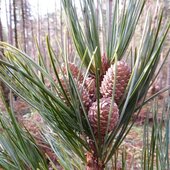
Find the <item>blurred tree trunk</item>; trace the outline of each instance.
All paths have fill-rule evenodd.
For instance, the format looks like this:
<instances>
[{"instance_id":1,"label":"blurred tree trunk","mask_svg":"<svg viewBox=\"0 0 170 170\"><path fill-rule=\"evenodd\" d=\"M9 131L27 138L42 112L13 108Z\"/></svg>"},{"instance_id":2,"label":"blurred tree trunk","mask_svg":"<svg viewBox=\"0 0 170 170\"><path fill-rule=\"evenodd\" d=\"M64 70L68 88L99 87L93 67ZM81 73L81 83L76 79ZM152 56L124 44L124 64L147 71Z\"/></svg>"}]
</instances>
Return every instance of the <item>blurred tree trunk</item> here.
<instances>
[{"instance_id":1,"label":"blurred tree trunk","mask_svg":"<svg viewBox=\"0 0 170 170\"><path fill-rule=\"evenodd\" d=\"M6 22L7 28L6 29L8 33L7 40L9 43L10 41L10 27L9 23L8 12L7 1L5 0L5 8L6 18Z\"/></svg>"},{"instance_id":2,"label":"blurred tree trunk","mask_svg":"<svg viewBox=\"0 0 170 170\"><path fill-rule=\"evenodd\" d=\"M53 19L55 22L53 29L54 36L57 37L58 37L59 21L58 18L59 20L58 16L58 12L57 5L58 5L56 0L54 6L55 4L55 12L54 19ZM54 47L57 54L58 52L58 47L57 43L53 44L56 46Z\"/></svg>"},{"instance_id":3,"label":"blurred tree trunk","mask_svg":"<svg viewBox=\"0 0 170 170\"><path fill-rule=\"evenodd\" d=\"M51 34L52 36L51 32L50 27L50 14L48 8L47 10L47 28L49 40L51 39ZM49 60L47 56L45 59L45 62L46 60L48 70L51 72L51 66L50 68L51 65ZM52 15L51 16L52 18Z\"/></svg>"},{"instance_id":4,"label":"blurred tree trunk","mask_svg":"<svg viewBox=\"0 0 170 170\"><path fill-rule=\"evenodd\" d=\"M22 22L23 36L22 34L23 38L23 48L26 53L26 35L25 32L26 30L25 21L26 23L25 18L25 12L26 14L25 10L26 11L25 7L24 3L25 4L24 0L21 0L21 12L22 18Z\"/></svg>"},{"instance_id":5,"label":"blurred tree trunk","mask_svg":"<svg viewBox=\"0 0 170 170\"><path fill-rule=\"evenodd\" d=\"M38 14L37 18L38 16L37 21L37 32L38 40L38 44L40 44L40 21L39 8L39 0L37 2L37 10Z\"/></svg>"},{"instance_id":6,"label":"blurred tree trunk","mask_svg":"<svg viewBox=\"0 0 170 170\"><path fill-rule=\"evenodd\" d=\"M13 44L13 35L12 22L12 4L11 6L12 2L13 1L9 0L9 35L8 33L9 37L9 42L12 46Z\"/></svg>"},{"instance_id":7,"label":"blurred tree trunk","mask_svg":"<svg viewBox=\"0 0 170 170\"><path fill-rule=\"evenodd\" d=\"M168 84L170 87L170 58L169 56L168 67ZM169 93L169 99L170 97L170 90L169 88L168 95Z\"/></svg>"},{"instance_id":8,"label":"blurred tree trunk","mask_svg":"<svg viewBox=\"0 0 170 170\"><path fill-rule=\"evenodd\" d=\"M58 30L58 24L57 11L57 2L55 0L55 16L54 21L55 19L55 26L54 28L55 34L53 34L57 36Z\"/></svg>"},{"instance_id":9,"label":"blurred tree trunk","mask_svg":"<svg viewBox=\"0 0 170 170\"><path fill-rule=\"evenodd\" d=\"M14 34L15 46L18 48L19 47L18 42L18 38L17 25L17 20L16 7L16 0L13 0L13 10L14 24Z\"/></svg>"},{"instance_id":10,"label":"blurred tree trunk","mask_svg":"<svg viewBox=\"0 0 170 170\"><path fill-rule=\"evenodd\" d=\"M63 19L62 12L62 4L60 0L60 31L61 45L62 49L64 45L63 42L63 24L62 19L63 21L62 17Z\"/></svg>"},{"instance_id":11,"label":"blurred tree trunk","mask_svg":"<svg viewBox=\"0 0 170 170\"><path fill-rule=\"evenodd\" d=\"M6 85L1 81L0 82L0 88L4 97L6 102L7 102L8 105L9 103L9 92L10 92ZM0 17L0 41L3 41L3 29L1 19ZM3 49L0 49L0 59L4 58L3 57ZM1 0L0 2L0 14L1 12Z\"/></svg>"},{"instance_id":12,"label":"blurred tree trunk","mask_svg":"<svg viewBox=\"0 0 170 170\"><path fill-rule=\"evenodd\" d=\"M165 11L164 9L165 13L166 18L167 17L170 16L170 5L169 7L170 3L170 0L163 0L164 6Z\"/></svg>"},{"instance_id":13,"label":"blurred tree trunk","mask_svg":"<svg viewBox=\"0 0 170 170\"><path fill-rule=\"evenodd\" d=\"M48 10L47 11L47 29L49 38L50 40L50 33L51 35L50 30L50 16Z\"/></svg>"},{"instance_id":14,"label":"blurred tree trunk","mask_svg":"<svg viewBox=\"0 0 170 170\"><path fill-rule=\"evenodd\" d=\"M164 9L166 18L170 18L170 0L164 0ZM167 83L170 87L170 55L168 58L168 63L167 68L168 66L167 71ZM170 98L170 88L168 91L169 96ZM170 36L169 34L168 39L170 42ZM168 44L165 45L169 47L169 41Z\"/></svg>"},{"instance_id":15,"label":"blurred tree trunk","mask_svg":"<svg viewBox=\"0 0 170 170\"><path fill-rule=\"evenodd\" d=\"M168 75L167 82L168 86L170 86L170 57L169 55L168 65L168 69L167 70L168 74L166 75ZM170 112L170 89L169 87L168 93L168 97L167 108L167 112ZM169 142L170 140L170 125L169 127Z\"/></svg>"},{"instance_id":16,"label":"blurred tree trunk","mask_svg":"<svg viewBox=\"0 0 170 170\"><path fill-rule=\"evenodd\" d=\"M112 15L113 11L112 12L113 4L113 0L109 0L109 28L111 28L112 19Z\"/></svg>"},{"instance_id":17,"label":"blurred tree trunk","mask_svg":"<svg viewBox=\"0 0 170 170\"><path fill-rule=\"evenodd\" d=\"M26 48L26 52L28 52L29 45L29 41L33 42L31 43L31 49L33 49L29 51L32 52L34 49L34 43L32 43L35 41L32 41L32 38L34 38L33 36L30 41L29 39L30 35L29 28L31 31L31 26L29 16L31 19L31 10L29 6L31 5L27 3L29 2L26 0L24 0L24 4L25 14L25 36Z\"/></svg>"},{"instance_id":18,"label":"blurred tree trunk","mask_svg":"<svg viewBox=\"0 0 170 170\"><path fill-rule=\"evenodd\" d=\"M35 38L34 31L34 27L33 20L30 21L31 31L31 35L32 39L31 37L32 45L32 50L31 50L34 61L35 59L35 55L36 57L35 53L36 55L35 48L35 42L34 44L35 41L34 36Z\"/></svg>"}]
</instances>

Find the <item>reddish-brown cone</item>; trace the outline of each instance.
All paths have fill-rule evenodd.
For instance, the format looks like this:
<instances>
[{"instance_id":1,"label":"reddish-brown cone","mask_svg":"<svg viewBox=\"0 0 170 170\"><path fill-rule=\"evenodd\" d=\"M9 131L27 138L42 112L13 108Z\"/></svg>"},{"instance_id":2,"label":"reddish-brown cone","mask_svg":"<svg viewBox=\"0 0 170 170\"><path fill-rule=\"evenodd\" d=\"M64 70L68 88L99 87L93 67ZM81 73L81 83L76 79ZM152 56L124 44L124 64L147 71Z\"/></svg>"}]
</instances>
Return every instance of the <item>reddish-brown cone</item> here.
<instances>
[{"instance_id":1,"label":"reddish-brown cone","mask_svg":"<svg viewBox=\"0 0 170 170\"><path fill-rule=\"evenodd\" d=\"M82 88L82 84L78 81L75 79L75 83L77 84L77 87L81 96L81 98L85 107L85 108L89 108L90 104L91 106L91 101L90 96L86 88L86 87L83 86ZM68 79L63 79L65 78L61 79L60 79L62 86L68 98L69 99L70 99L70 95L69 92L70 92L69 88L68 84L69 85ZM58 93L60 97L63 101L67 103L67 101L66 101L63 93L61 92L63 91L59 91Z\"/></svg>"},{"instance_id":2,"label":"reddish-brown cone","mask_svg":"<svg viewBox=\"0 0 170 170\"><path fill-rule=\"evenodd\" d=\"M90 76L85 80L85 86L89 93L90 97L94 102L96 98L95 92L96 94L96 81L94 77Z\"/></svg>"},{"instance_id":3,"label":"reddish-brown cone","mask_svg":"<svg viewBox=\"0 0 170 170\"><path fill-rule=\"evenodd\" d=\"M108 98L104 98L100 99L100 129L100 133L103 137L105 135L107 127L108 122L108 118L111 105L111 99L110 97ZM94 102L89 109L88 113L88 117L95 134L97 135L98 127L98 113L97 102ZM118 121L119 117L119 111L118 107L116 103L114 103L112 109L110 120L110 123L108 128L108 132L112 131L116 125Z\"/></svg>"},{"instance_id":4,"label":"reddish-brown cone","mask_svg":"<svg viewBox=\"0 0 170 170\"><path fill-rule=\"evenodd\" d=\"M85 108L89 108L90 104L91 106L92 100L90 99L90 95L87 89L85 88L87 87L81 86L83 85L79 83L77 84L78 88L79 92L80 92L81 98L85 107Z\"/></svg>"},{"instance_id":5,"label":"reddish-brown cone","mask_svg":"<svg viewBox=\"0 0 170 170\"><path fill-rule=\"evenodd\" d=\"M68 63L68 66L72 74L73 78L78 79L78 81L82 82L84 78L83 74L82 74L77 66L73 63ZM67 74L66 66L65 68L64 66L62 70L64 74Z\"/></svg>"},{"instance_id":6,"label":"reddish-brown cone","mask_svg":"<svg viewBox=\"0 0 170 170\"><path fill-rule=\"evenodd\" d=\"M130 69L126 62L124 61L118 61L117 64L117 70L116 83L115 94L114 99L116 103L120 103L119 102L124 93L130 77L131 73ZM115 71L114 65L110 65L112 66L107 70L106 74L105 74L101 84L100 91L103 97L111 97L112 95L114 83L114 79Z\"/></svg>"},{"instance_id":7,"label":"reddish-brown cone","mask_svg":"<svg viewBox=\"0 0 170 170\"><path fill-rule=\"evenodd\" d=\"M102 66L102 73L105 74L109 67L109 65L108 60L105 53L104 53L102 57L101 56Z\"/></svg>"}]
</instances>

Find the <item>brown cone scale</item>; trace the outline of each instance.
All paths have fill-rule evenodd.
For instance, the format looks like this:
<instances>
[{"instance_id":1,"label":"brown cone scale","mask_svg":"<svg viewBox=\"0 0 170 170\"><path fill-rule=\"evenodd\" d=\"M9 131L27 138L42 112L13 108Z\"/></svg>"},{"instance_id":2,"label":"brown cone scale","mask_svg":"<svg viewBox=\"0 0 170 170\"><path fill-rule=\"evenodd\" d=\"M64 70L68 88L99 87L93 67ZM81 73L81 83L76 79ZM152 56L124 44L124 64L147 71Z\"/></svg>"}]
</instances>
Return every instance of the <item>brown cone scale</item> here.
<instances>
[{"instance_id":1,"label":"brown cone scale","mask_svg":"<svg viewBox=\"0 0 170 170\"><path fill-rule=\"evenodd\" d=\"M82 82L84 78L83 74L82 74L77 66L73 63L70 63L69 61L68 66L72 74L73 78L78 79L78 81ZM66 75L67 74L67 70L66 67L63 67L62 69L64 74Z\"/></svg>"},{"instance_id":2,"label":"brown cone scale","mask_svg":"<svg viewBox=\"0 0 170 170\"><path fill-rule=\"evenodd\" d=\"M102 57L101 56L102 66L102 73L105 74L109 67L109 63L105 53L104 53Z\"/></svg>"},{"instance_id":3,"label":"brown cone scale","mask_svg":"<svg viewBox=\"0 0 170 170\"><path fill-rule=\"evenodd\" d=\"M130 69L126 62L124 61L118 61L117 64L117 70L116 81L115 94L114 99L116 103L119 103L124 93L128 83L131 73ZM114 65L110 65L112 66L107 70L106 74L105 74L101 84L100 91L103 97L111 97L112 95L114 83L115 70Z\"/></svg>"},{"instance_id":4,"label":"brown cone scale","mask_svg":"<svg viewBox=\"0 0 170 170\"><path fill-rule=\"evenodd\" d=\"M82 101L86 109L89 108L90 104L91 106L91 101L90 96L87 89L83 86L82 88L82 84L78 81L75 79L75 82L79 91ZM70 97L69 90L68 84L69 86L68 80L67 78L63 79L65 78L62 79L62 77L60 80L63 88L69 100ZM58 93L61 99L66 103L68 102L66 101L64 96L62 92L60 90Z\"/></svg>"},{"instance_id":5,"label":"brown cone scale","mask_svg":"<svg viewBox=\"0 0 170 170\"><path fill-rule=\"evenodd\" d=\"M94 101L96 100L96 81L94 77L90 76L85 80L85 86L87 90L89 93L91 100Z\"/></svg>"},{"instance_id":6,"label":"brown cone scale","mask_svg":"<svg viewBox=\"0 0 170 170\"><path fill-rule=\"evenodd\" d=\"M111 105L111 99L110 97L108 98L104 98L100 99L100 129L100 133L103 137L105 135L107 127L108 122L108 118ZM97 135L98 125L98 113L97 102L94 102L89 109L88 113L88 117L91 125L94 131L94 134ZM109 127L108 128L108 132L112 131L116 125L118 121L119 117L119 111L118 107L116 103L114 103L112 109L110 121Z\"/></svg>"}]
</instances>

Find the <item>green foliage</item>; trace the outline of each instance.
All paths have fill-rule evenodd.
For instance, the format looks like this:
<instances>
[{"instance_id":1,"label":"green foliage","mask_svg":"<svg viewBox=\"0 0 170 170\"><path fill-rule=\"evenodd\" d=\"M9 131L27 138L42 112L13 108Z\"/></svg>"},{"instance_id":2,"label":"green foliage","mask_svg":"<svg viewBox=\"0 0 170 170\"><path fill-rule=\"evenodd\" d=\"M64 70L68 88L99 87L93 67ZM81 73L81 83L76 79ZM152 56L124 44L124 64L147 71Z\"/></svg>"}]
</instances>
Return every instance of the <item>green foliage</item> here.
<instances>
[{"instance_id":1,"label":"green foliage","mask_svg":"<svg viewBox=\"0 0 170 170\"><path fill-rule=\"evenodd\" d=\"M0 138L0 167L1 167L5 170L14 169L12 170L17 170L19 169L24 170L28 168L30 168L33 170L39 170L37 169L47 170L48 168L47 161L35 143L35 142L31 135L25 130L23 130L17 121L12 110L7 106L7 108L8 114L1 112L0 115L0 129L1 133Z\"/></svg>"},{"instance_id":2,"label":"green foliage","mask_svg":"<svg viewBox=\"0 0 170 170\"><path fill-rule=\"evenodd\" d=\"M50 145L57 157L57 159L59 163L61 166L62 167L67 170L78 169L78 170L85 169L85 166L84 161L81 160L75 153L71 148L72 148L68 143L63 137L64 136L59 136L58 134L48 131L44 131L43 133L46 140Z\"/></svg>"},{"instance_id":3,"label":"green foliage","mask_svg":"<svg viewBox=\"0 0 170 170\"><path fill-rule=\"evenodd\" d=\"M90 59L97 46L97 49L94 61L90 68L90 72L95 73L95 68L100 69L101 72L101 47L103 46L104 50L107 54L108 61L111 63L114 62L116 55L120 61L127 49L131 39L133 35L138 21L145 3L145 0L129 1L123 1L123 6L121 3L119 0L116 0L112 6L108 0L106 3L106 14L104 15L105 12L102 6L103 1L97 0L98 5L97 10L95 5L94 0L80 0L81 11L79 14L73 0L62 0L64 8L66 13L74 43L77 51L81 59L82 59L87 48L88 52L86 54L84 64L86 67L89 65ZM101 45L100 36L104 36L104 40ZM78 16L82 16L82 21ZM121 4L123 7L121 9Z\"/></svg>"},{"instance_id":4,"label":"green foliage","mask_svg":"<svg viewBox=\"0 0 170 170\"><path fill-rule=\"evenodd\" d=\"M170 168L169 157L169 132L170 114L169 116L170 110L170 109L168 101L170 99L168 99L163 103L163 107L160 109L158 105L160 105L156 99L153 103L152 109L153 117L153 123L150 123L149 123L148 117L145 123L144 129L143 144L143 148L142 169L146 170L149 169L162 169L160 170L168 169ZM159 116L161 112L162 116L163 117L158 117L158 114ZM151 124L151 128L150 125L150 124Z\"/></svg>"}]
</instances>

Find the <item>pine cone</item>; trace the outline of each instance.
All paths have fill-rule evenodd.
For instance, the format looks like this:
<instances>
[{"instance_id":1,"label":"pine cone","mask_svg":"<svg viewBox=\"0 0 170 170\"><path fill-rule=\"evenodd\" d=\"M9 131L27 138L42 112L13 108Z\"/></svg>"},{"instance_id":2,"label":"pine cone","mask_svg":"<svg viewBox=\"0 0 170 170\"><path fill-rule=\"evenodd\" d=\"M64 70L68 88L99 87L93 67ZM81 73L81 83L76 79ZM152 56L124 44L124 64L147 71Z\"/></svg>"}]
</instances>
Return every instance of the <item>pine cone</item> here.
<instances>
[{"instance_id":1,"label":"pine cone","mask_svg":"<svg viewBox=\"0 0 170 170\"><path fill-rule=\"evenodd\" d=\"M114 99L116 103L119 103L120 100L123 95L129 80L131 74L130 69L126 62L124 61L118 61L117 64L117 70L116 83L115 94ZM103 97L111 97L112 95L113 88L114 84L114 76L115 72L114 69L114 65L110 65L112 66L107 70L106 74L105 74L101 84L100 91Z\"/></svg>"},{"instance_id":2,"label":"pine cone","mask_svg":"<svg viewBox=\"0 0 170 170\"><path fill-rule=\"evenodd\" d=\"M86 88L87 87L82 87L82 84L78 81L75 79L74 78L76 85L77 83L77 87L81 96L81 98L86 109L90 107L88 106L90 106L92 102L91 101L90 96ZM70 89L68 88L71 88L67 85L69 85L69 81L68 78L63 79L65 78L61 79L60 79L62 86L69 100L70 98ZM58 93L61 99L67 104L67 102L65 98L63 92L62 94L62 90L58 91Z\"/></svg>"},{"instance_id":3,"label":"pine cone","mask_svg":"<svg viewBox=\"0 0 170 170\"><path fill-rule=\"evenodd\" d=\"M104 136L106 132L108 122L108 118L111 104L111 99L110 97L108 98L104 98L100 99L100 132L102 136ZM98 125L98 115L97 102L94 102L90 108L89 107L88 116L89 120L94 131L94 134L97 135ZM111 115L110 124L108 130L108 132L112 131L116 125L118 121L119 117L119 112L118 107L116 103L114 103L113 106Z\"/></svg>"},{"instance_id":4,"label":"pine cone","mask_svg":"<svg viewBox=\"0 0 170 170\"><path fill-rule=\"evenodd\" d=\"M87 90L89 93L90 97L92 100L93 101L97 100L96 99L96 81L94 77L90 76L85 80L85 86Z\"/></svg>"},{"instance_id":5,"label":"pine cone","mask_svg":"<svg viewBox=\"0 0 170 170\"><path fill-rule=\"evenodd\" d=\"M62 100L65 98L62 90L63 87L63 89L65 92L68 98L69 98L69 91L68 84L68 80L65 76L65 78L60 78L60 82L61 82L62 88L61 88L58 82L58 87L59 88L58 93L58 94ZM65 103L65 100L64 101Z\"/></svg>"},{"instance_id":6,"label":"pine cone","mask_svg":"<svg viewBox=\"0 0 170 170\"><path fill-rule=\"evenodd\" d=\"M84 78L83 74L81 73L77 66L73 63L68 63L69 68L72 74L73 78L77 79L78 77L78 81L82 82ZM67 74L67 71L66 67L63 67L62 70L64 74Z\"/></svg>"},{"instance_id":7,"label":"pine cone","mask_svg":"<svg viewBox=\"0 0 170 170\"><path fill-rule=\"evenodd\" d=\"M81 95L81 98L86 109L89 108L92 102L91 98L90 100L90 95L87 89L85 89L87 88L81 85L83 84L78 83L77 86L79 91Z\"/></svg>"},{"instance_id":8,"label":"pine cone","mask_svg":"<svg viewBox=\"0 0 170 170\"><path fill-rule=\"evenodd\" d=\"M102 63L102 73L105 74L109 67L108 59L107 58L105 53L104 53L101 59Z\"/></svg>"}]
</instances>

